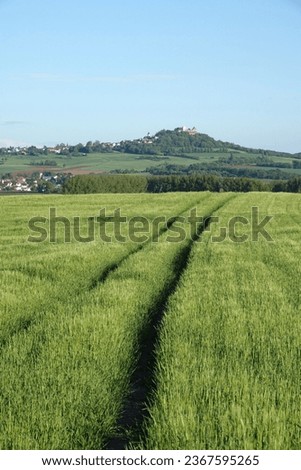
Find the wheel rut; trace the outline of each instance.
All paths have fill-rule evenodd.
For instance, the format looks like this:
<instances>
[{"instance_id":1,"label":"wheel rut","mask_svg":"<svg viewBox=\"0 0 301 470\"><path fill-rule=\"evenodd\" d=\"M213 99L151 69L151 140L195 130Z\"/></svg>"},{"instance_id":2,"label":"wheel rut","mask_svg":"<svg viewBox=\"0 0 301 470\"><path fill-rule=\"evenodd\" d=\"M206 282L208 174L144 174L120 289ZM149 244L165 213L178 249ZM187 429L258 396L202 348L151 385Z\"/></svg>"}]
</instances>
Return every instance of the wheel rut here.
<instances>
[{"instance_id":1,"label":"wheel rut","mask_svg":"<svg viewBox=\"0 0 301 470\"><path fill-rule=\"evenodd\" d=\"M186 213L191 209L200 203L202 201L196 201L193 207L189 206L187 207L180 213L177 216L169 217L164 226L159 229L158 233L151 237L150 237L148 241L142 244L138 244L122 257L108 266L95 278L90 282L89 290L92 290L98 287L98 285L106 282L107 278L121 266L125 262L132 256L138 252L142 250L151 243L157 242L160 237L169 230L179 217L183 216ZM112 217L108 217L103 220L112 221Z\"/></svg>"},{"instance_id":2,"label":"wheel rut","mask_svg":"<svg viewBox=\"0 0 301 470\"><path fill-rule=\"evenodd\" d=\"M210 214L206 215L193 236L179 252L174 260L173 267L174 273L173 280L163 288L160 295L148 313L148 322L144 330L140 332L138 348L138 359L131 377L130 376L129 392L124 402L122 410L116 426L117 432L113 435L108 437L105 450L123 450L135 447L141 440L142 432L145 423L149 416L148 409L156 390L157 386L155 378L156 366L156 352L158 348L160 334L162 322L166 312L168 304L170 298L177 289L183 274L188 266L191 254L194 244L210 226L213 214L227 204L236 195L231 195L226 201L214 207Z\"/></svg>"}]
</instances>

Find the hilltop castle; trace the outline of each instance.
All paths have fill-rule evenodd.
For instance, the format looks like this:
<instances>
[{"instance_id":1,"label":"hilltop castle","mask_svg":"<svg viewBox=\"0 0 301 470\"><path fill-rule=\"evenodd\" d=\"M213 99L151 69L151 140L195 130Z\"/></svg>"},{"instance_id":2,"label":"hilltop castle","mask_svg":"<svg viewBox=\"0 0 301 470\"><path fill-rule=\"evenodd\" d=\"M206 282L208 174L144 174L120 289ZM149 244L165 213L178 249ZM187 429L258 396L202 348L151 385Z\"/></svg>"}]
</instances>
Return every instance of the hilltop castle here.
<instances>
[{"instance_id":1,"label":"hilltop castle","mask_svg":"<svg viewBox=\"0 0 301 470\"><path fill-rule=\"evenodd\" d=\"M189 128L185 126L182 127L176 129L178 130L176 131L180 132L184 132L189 134L190 135L194 135L198 134L198 132L196 128L195 127L191 128Z\"/></svg>"}]
</instances>

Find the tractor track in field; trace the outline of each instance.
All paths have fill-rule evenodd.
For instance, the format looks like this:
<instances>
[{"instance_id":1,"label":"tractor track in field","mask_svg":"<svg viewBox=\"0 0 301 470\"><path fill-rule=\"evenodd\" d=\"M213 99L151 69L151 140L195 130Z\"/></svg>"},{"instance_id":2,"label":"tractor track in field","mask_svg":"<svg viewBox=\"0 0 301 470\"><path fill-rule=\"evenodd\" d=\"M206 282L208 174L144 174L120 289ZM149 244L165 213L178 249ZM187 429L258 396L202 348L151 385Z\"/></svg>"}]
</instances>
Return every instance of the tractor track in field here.
<instances>
[{"instance_id":1,"label":"tractor track in field","mask_svg":"<svg viewBox=\"0 0 301 470\"><path fill-rule=\"evenodd\" d=\"M161 327L167 308L170 298L177 289L181 279L189 263L191 254L194 244L210 226L213 214L223 207L236 196L232 194L230 197L212 209L210 214L206 215L202 224L200 224L195 234L192 238L182 249L174 260L174 276L173 281L166 285L162 291L156 302L148 312L149 321L146 327L140 334L138 348L138 359L130 380L129 393L125 400L120 416L117 422L117 432L108 438L105 448L107 450L123 450L134 448L143 438L143 432L145 429L145 424L149 416L148 410L155 394L157 386L155 378L156 366L157 360L156 353L159 343Z\"/></svg>"},{"instance_id":2,"label":"tractor track in field","mask_svg":"<svg viewBox=\"0 0 301 470\"><path fill-rule=\"evenodd\" d=\"M156 235L152 237L146 242L142 244L139 244L132 249L117 261L112 263L104 269L100 275L91 281L89 288L89 290L96 289L99 285L104 283L110 275L114 272L125 262L133 255L142 250L151 243L157 242L160 237L170 229L172 225L176 222L178 218L182 216L194 207L201 203L203 200L202 198L201 200L196 202L193 206L189 206L176 216L169 217L166 224L162 227L160 229ZM110 217L108 217L107 220L112 221Z\"/></svg>"}]
</instances>

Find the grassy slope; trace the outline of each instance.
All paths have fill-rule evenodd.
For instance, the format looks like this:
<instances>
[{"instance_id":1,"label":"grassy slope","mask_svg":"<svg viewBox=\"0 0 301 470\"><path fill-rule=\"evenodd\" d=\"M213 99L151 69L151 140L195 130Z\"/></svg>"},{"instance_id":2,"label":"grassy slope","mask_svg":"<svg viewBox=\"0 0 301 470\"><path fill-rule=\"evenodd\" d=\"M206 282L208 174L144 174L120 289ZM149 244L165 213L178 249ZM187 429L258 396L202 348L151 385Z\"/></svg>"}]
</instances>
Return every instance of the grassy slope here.
<instances>
[{"instance_id":1,"label":"grassy slope","mask_svg":"<svg viewBox=\"0 0 301 470\"><path fill-rule=\"evenodd\" d=\"M9 172L14 173L21 173L26 172L31 173L35 171L49 171L58 172L62 171L67 172L71 172L75 174L83 172L105 172L117 169L125 169L143 171L148 167L155 166L161 163L171 163L189 165L195 161L188 158L169 157L168 159L162 157L159 162L146 159L138 159L137 155L118 153L114 153L94 153L86 156L72 157L64 157L53 155L35 157L21 156L12 156L8 157L4 164L0 166L0 174L4 174ZM39 166L38 162L47 160L45 159L56 161L58 165L53 167L49 166ZM37 165L30 165L30 162L37 162Z\"/></svg>"}]
</instances>

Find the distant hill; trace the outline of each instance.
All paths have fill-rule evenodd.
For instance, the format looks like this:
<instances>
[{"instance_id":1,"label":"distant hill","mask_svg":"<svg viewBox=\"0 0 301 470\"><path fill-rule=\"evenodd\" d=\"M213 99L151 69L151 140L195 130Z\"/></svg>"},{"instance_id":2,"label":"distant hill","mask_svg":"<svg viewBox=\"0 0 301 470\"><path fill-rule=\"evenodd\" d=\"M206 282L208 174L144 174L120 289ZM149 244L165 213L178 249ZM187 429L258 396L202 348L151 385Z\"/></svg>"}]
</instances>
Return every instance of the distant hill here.
<instances>
[{"instance_id":1,"label":"distant hill","mask_svg":"<svg viewBox=\"0 0 301 470\"><path fill-rule=\"evenodd\" d=\"M34 146L24 147L18 147L0 148L0 156L15 155L31 156L46 155L52 154L53 155L76 156L85 154L96 153L121 152L129 154L159 156L184 156L196 153L221 153L236 152L261 155L265 155L301 159L301 153L292 154L287 152L278 152L273 150L249 148L230 142L215 139L204 133L198 132L196 128L178 127L173 130L161 130L152 136L149 134L141 138L132 140L124 140L118 143L94 141L90 141L85 144L79 143L75 145L61 144L51 147L43 146L41 149Z\"/></svg>"},{"instance_id":2,"label":"distant hill","mask_svg":"<svg viewBox=\"0 0 301 470\"><path fill-rule=\"evenodd\" d=\"M175 155L179 156L193 153L224 152L238 151L253 154L258 154L274 156L301 158L301 154L293 155L289 153L262 149L255 149L241 146L233 143L216 140L208 135L199 132L194 128L179 127L173 130L161 130L152 136L148 135L140 139L130 140L123 141L116 145L115 150L127 153L150 155Z\"/></svg>"},{"instance_id":3,"label":"distant hill","mask_svg":"<svg viewBox=\"0 0 301 470\"><path fill-rule=\"evenodd\" d=\"M177 127L173 130L161 130L153 135L148 134L142 138L131 140L124 140L118 143L94 141L90 141L85 144L69 145L63 143L54 147L20 147L0 148L0 175L3 179L21 176L38 175L42 173L46 176L68 174L111 173L124 173L129 174L138 173L152 175L175 175L208 174L226 177L245 177L263 180L285 180L301 175L301 153L292 154L263 149L254 149L216 139L204 133L200 133L196 128Z\"/></svg>"}]
</instances>

